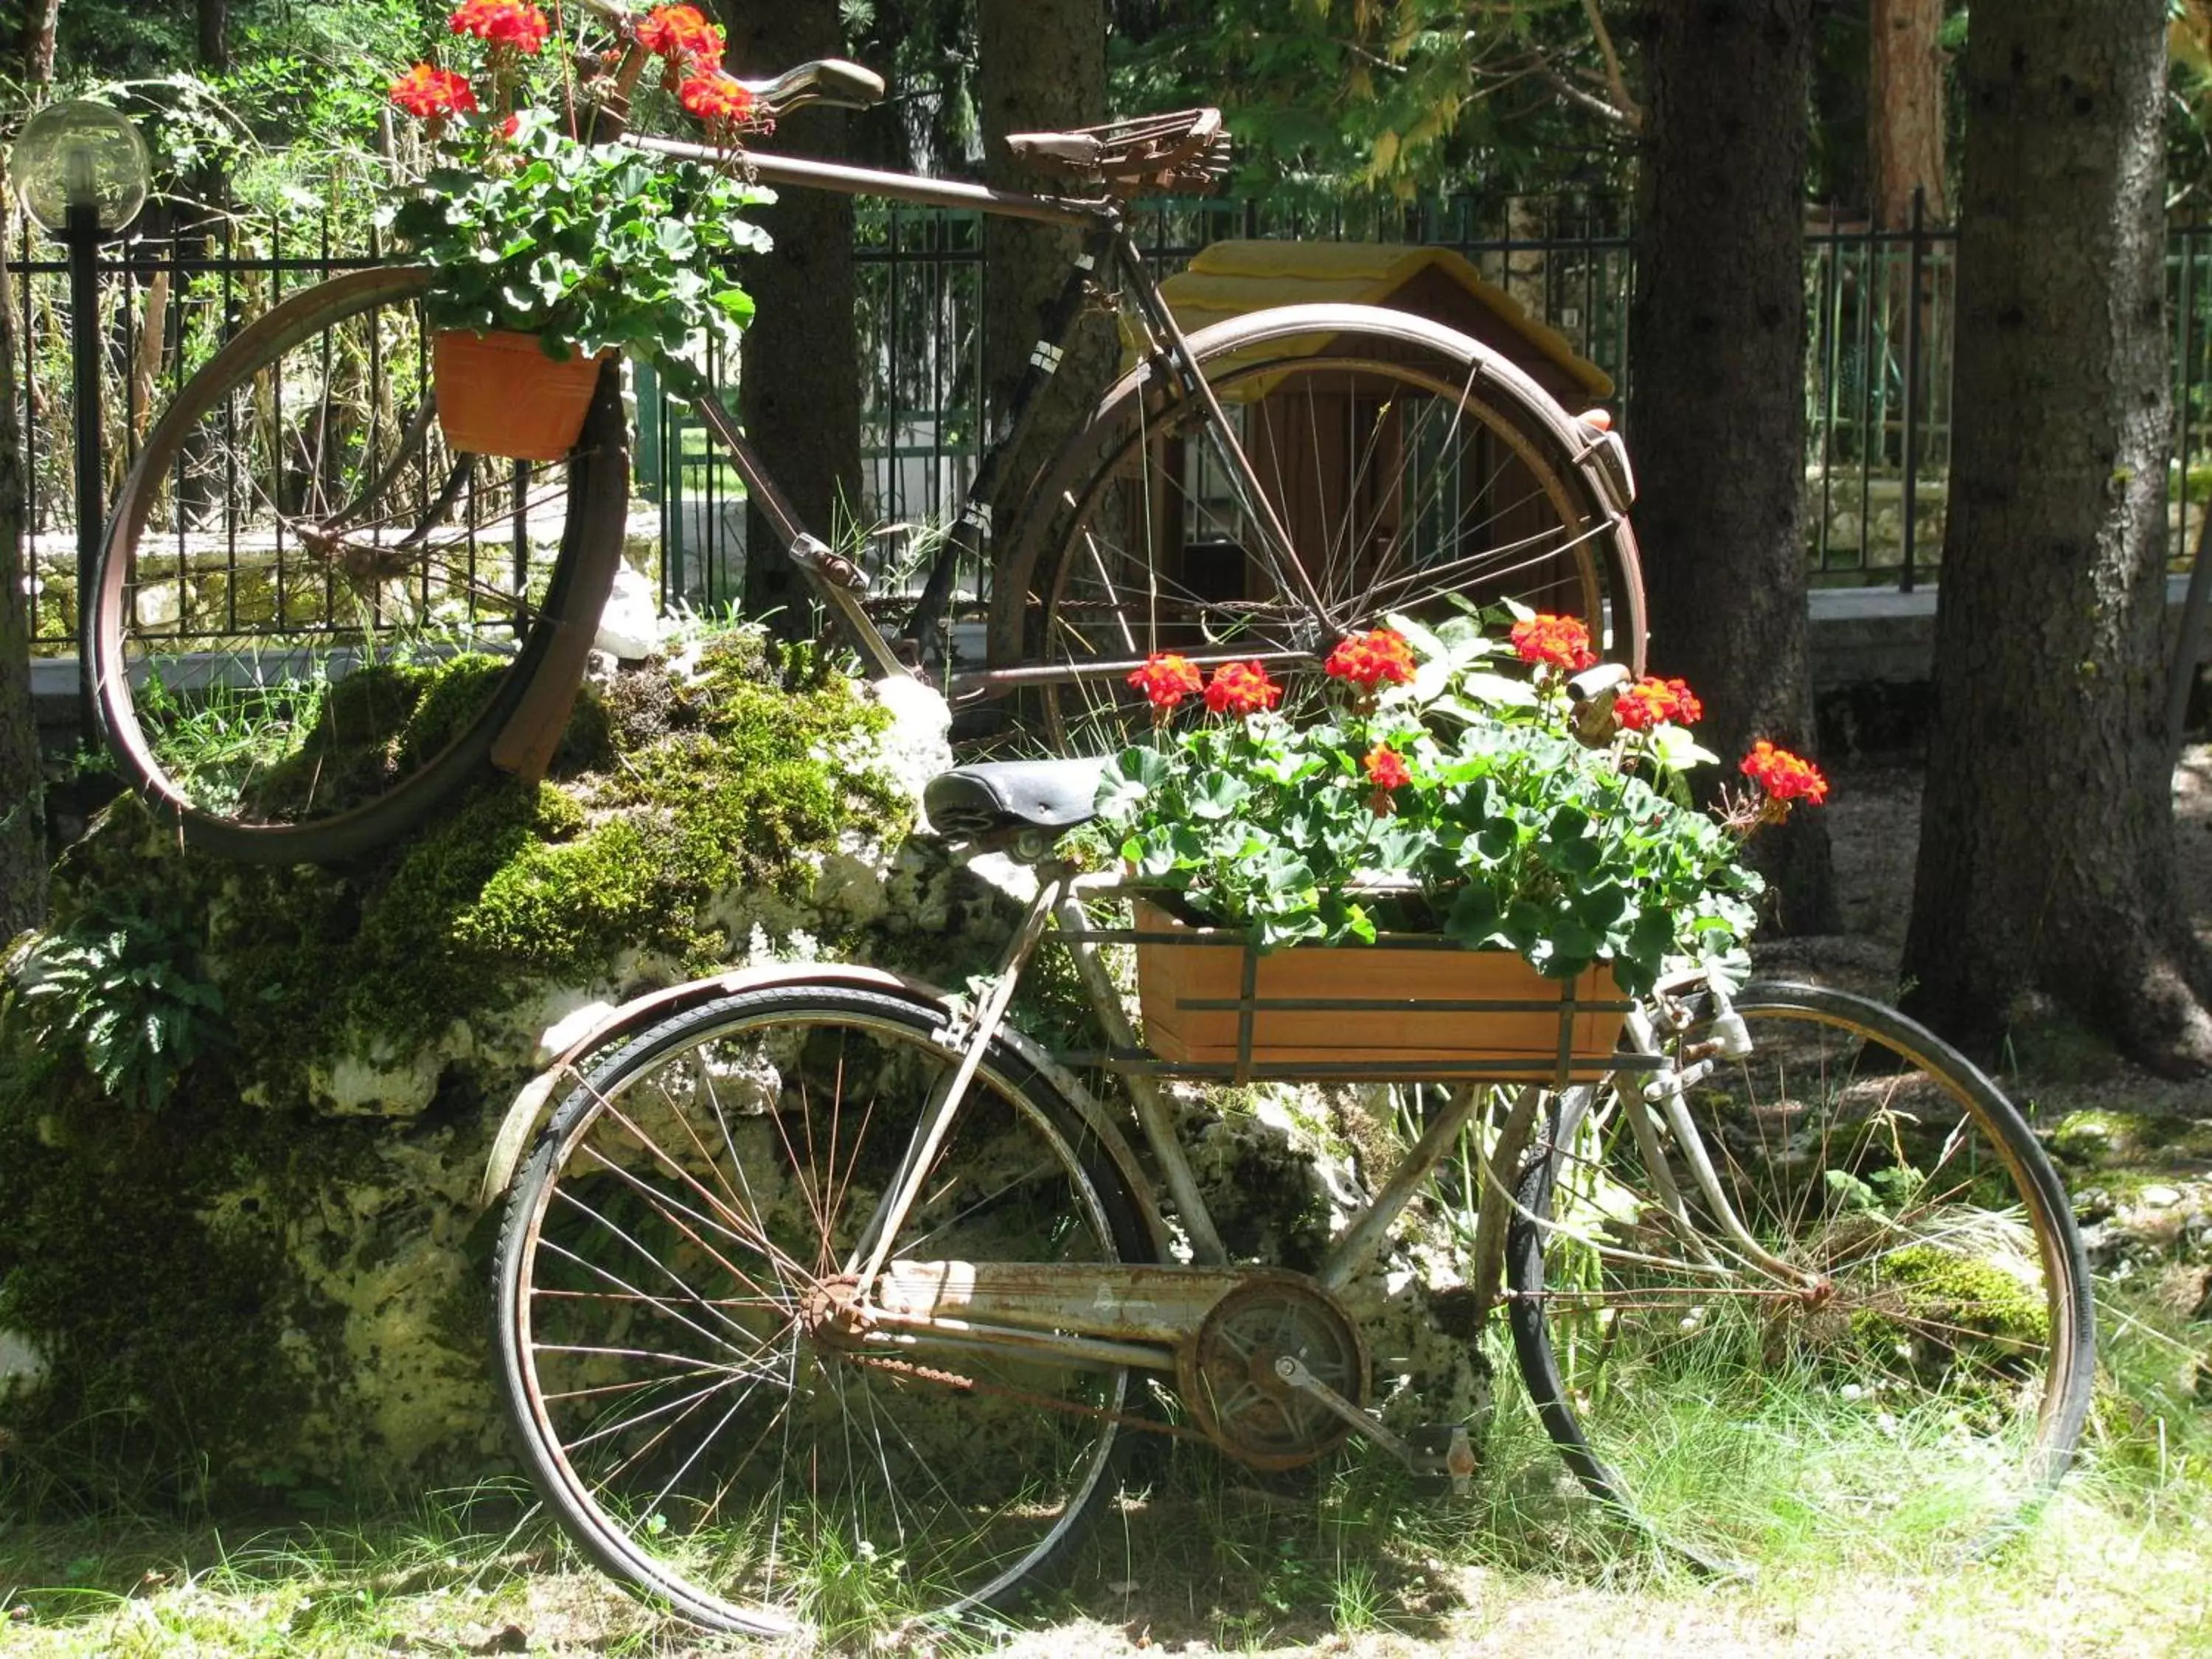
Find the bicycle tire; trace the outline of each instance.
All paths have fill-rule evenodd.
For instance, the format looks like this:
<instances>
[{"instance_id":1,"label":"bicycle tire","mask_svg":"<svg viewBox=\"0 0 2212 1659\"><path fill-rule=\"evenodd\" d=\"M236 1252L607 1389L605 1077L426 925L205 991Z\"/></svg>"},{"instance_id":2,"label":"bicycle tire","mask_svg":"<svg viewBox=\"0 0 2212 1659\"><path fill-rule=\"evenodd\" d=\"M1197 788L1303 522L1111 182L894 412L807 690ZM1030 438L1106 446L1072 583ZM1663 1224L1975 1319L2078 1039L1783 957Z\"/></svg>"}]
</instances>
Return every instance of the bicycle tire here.
<instances>
[{"instance_id":1,"label":"bicycle tire","mask_svg":"<svg viewBox=\"0 0 2212 1659\"><path fill-rule=\"evenodd\" d=\"M667 1019L607 1060L556 1111L512 1187L493 1266L502 1396L538 1490L586 1556L634 1590L716 1630L843 1640L878 1626L1000 1607L1062 1560L1118 1487L1131 1373L984 1352L919 1356L921 1366L958 1366L973 1389L877 1363L805 1320L908 1146L922 1102L959 1060L937 1042L942 1011L913 999L839 984L800 984L735 994ZM932 1182L908 1230L933 1260L1153 1260L1133 1198L1072 1108L1006 1042L994 1042L932 1166Z\"/></svg>"},{"instance_id":2,"label":"bicycle tire","mask_svg":"<svg viewBox=\"0 0 2212 1659\"><path fill-rule=\"evenodd\" d=\"M2060 1181L2027 1123L1984 1074L1929 1032L1881 1006L1822 987L1753 984L1735 1000L1754 1045L1685 1092L1722 1188L1758 1243L1811 1279L1785 1282L1722 1233L1676 1143L1640 1146L1630 1118L1641 1091L1563 1096L1522 1175L1508 1249L1510 1324L1519 1364L1544 1427L1587 1493L1660 1541L1712 1568L1752 1566L1813 1547L1829 1560L1855 1550L1942 1558L1982 1550L2014 1529L2068 1468L2090 1407L2094 1369L2092 1292L2082 1248ZM1701 1006L1683 1047L1711 1035ZM1654 1162L1684 1195L1672 1212Z\"/></svg>"},{"instance_id":3,"label":"bicycle tire","mask_svg":"<svg viewBox=\"0 0 2212 1659\"><path fill-rule=\"evenodd\" d=\"M990 642L993 671L1139 659L1152 649L1327 653L1337 633L1372 625L1394 611L1431 617L1452 593L1487 603L1510 599L1584 619L1599 641L1640 673L1644 663L1644 601L1634 538L1626 517L1626 468L1607 471L1603 434L1569 416L1530 377L1489 348L1439 324L1375 307L1325 305L1281 307L1211 326L1190 337L1193 353L1234 424L1275 514L1299 544L1316 592L1334 608L1334 631L1321 631L1306 599L1286 599L1255 547L1269 542L1249 507L1220 497L1219 460L1200 458L1209 422L1203 399L1181 392L1163 361L1143 363L1115 384L1042 477L994 602ZM1058 745L1083 744L1086 720L1107 739L1147 718L1115 673L1043 688L1047 728ZM1337 483L1324 455L1345 461Z\"/></svg>"},{"instance_id":4,"label":"bicycle tire","mask_svg":"<svg viewBox=\"0 0 2212 1659\"><path fill-rule=\"evenodd\" d=\"M189 380L149 435L115 502L82 631L100 729L125 778L189 844L228 858L262 863L338 862L362 856L404 833L487 770L491 749L560 635L594 625L619 549L627 504L626 430L617 374L604 371L577 448L565 465L498 475L481 459L447 452L429 419L424 269L398 265L343 276L289 297L235 335ZM482 650L487 659L447 677L438 721L422 742L394 734L425 695L428 667ZM255 581L267 584L269 614L243 622L241 594ZM219 532L190 529L196 513L221 524ZM558 553L545 556L557 513Z\"/></svg>"}]
</instances>

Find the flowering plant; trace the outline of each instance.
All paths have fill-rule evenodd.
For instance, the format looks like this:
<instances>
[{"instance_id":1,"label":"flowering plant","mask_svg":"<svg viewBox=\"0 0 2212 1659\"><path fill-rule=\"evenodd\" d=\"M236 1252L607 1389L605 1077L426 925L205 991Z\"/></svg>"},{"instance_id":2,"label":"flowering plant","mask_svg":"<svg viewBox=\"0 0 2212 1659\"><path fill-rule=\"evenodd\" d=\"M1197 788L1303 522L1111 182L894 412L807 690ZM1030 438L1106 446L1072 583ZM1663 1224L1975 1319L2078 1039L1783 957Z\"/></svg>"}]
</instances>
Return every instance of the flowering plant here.
<instances>
[{"instance_id":1,"label":"flowering plant","mask_svg":"<svg viewBox=\"0 0 2212 1659\"><path fill-rule=\"evenodd\" d=\"M761 125L750 91L721 67L722 33L690 4L659 6L635 24L636 40L663 64L663 83L703 125L725 159L719 167L648 155L628 144L583 143L573 95L578 79L570 42L532 0L463 0L447 21L462 69L422 61L391 84L392 105L424 123L434 163L382 216L419 259L434 268L428 315L436 327L537 334L551 356L623 347L698 363L708 343L732 349L754 305L727 269L737 252L766 249L766 234L740 218L743 209L773 198L735 167L738 137Z\"/></svg>"},{"instance_id":2,"label":"flowering plant","mask_svg":"<svg viewBox=\"0 0 2212 1659\"><path fill-rule=\"evenodd\" d=\"M1297 723L1276 710L1280 694L1261 664L1224 664L1208 678L1180 656L1157 653L1130 678L1154 708L1154 741L1122 750L1105 769L1097 805L1127 862L1220 924L1252 927L1261 945L1374 939L1378 927L1437 932L1469 948L1510 948L1546 975L1567 978L1603 961L1626 993L1645 992L1671 958L1710 959L1739 973L1762 881L1739 858L1741 838L1801 801L1819 805L1828 786L1812 764L1762 741L1741 768L1753 787L1723 793L1718 819L1691 805L1683 774L1715 759L1690 733L1702 705L1682 681L1577 676L1596 663L1584 629L1571 618L1522 616L1502 648L1467 614L1428 629L1406 619L1340 641L1324 663L1330 690L1319 718ZM1200 699L1207 713L1180 724L1176 710ZM1399 896L1359 892L1381 882Z\"/></svg>"}]
</instances>

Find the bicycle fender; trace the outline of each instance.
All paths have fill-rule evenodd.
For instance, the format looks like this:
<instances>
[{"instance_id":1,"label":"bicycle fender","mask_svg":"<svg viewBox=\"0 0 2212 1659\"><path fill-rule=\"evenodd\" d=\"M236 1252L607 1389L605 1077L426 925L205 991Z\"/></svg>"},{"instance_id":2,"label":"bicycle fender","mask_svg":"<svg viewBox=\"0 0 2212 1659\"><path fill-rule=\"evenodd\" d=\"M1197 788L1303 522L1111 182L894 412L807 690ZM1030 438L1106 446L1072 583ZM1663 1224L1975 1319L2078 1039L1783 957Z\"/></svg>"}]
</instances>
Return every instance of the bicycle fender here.
<instances>
[{"instance_id":1,"label":"bicycle fender","mask_svg":"<svg viewBox=\"0 0 2212 1659\"><path fill-rule=\"evenodd\" d=\"M507 1108L489 1151L477 1194L477 1207L489 1208L504 1194L526 1152L553 1108L557 1091L583 1082L586 1060L598 1052L618 1046L659 1020L726 995L787 985L825 983L878 991L923 1004L950 1024L957 1018L960 1005L944 989L916 977L856 963L790 963L765 964L662 988L613 1008L570 1042L520 1090ZM1075 1110L1134 1195L1158 1259L1169 1261L1170 1237L1156 1204L1146 1199L1152 1188L1121 1128L1091 1092L1043 1047L1011 1025L1002 1025L998 1036L1047 1080Z\"/></svg>"}]
</instances>

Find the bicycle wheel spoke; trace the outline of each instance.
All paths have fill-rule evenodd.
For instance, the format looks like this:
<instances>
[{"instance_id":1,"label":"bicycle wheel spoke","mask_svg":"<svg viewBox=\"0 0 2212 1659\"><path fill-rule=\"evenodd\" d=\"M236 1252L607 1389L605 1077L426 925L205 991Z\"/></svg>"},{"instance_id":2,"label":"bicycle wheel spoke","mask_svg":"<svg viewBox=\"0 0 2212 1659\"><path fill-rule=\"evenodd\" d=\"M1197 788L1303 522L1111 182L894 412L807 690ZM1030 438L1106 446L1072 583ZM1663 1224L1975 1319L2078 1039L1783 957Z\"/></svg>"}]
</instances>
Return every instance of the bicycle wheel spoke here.
<instances>
[{"instance_id":1,"label":"bicycle wheel spoke","mask_svg":"<svg viewBox=\"0 0 2212 1659\"><path fill-rule=\"evenodd\" d=\"M1512 1254L1516 1346L1547 1426L1587 1487L1708 1560L1863 1547L1943 1556L1984 1543L2063 1466L2087 1407L2087 1299L2069 1217L2031 1170L2042 1155L2016 1112L1962 1062L1942 1067L1922 1058L1941 1045L1885 1011L1832 993L1792 987L1741 995L1752 1051L1712 1069L1680 1097L1677 1133L1700 1143L1735 1221L1798 1282L1760 1263L1695 1182L1662 1222L1649 1156L1616 1116L1589 1113L1523 1178L1523 1199L1535 1219L1516 1221ZM1714 1276L1690 1257L1695 1239L1732 1271ZM1670 1260L1656 1242L1671 1232L1683 1241L1682 1260ZM1850 1518L1844 1531L1807 1522L1822 1514ZM1727 1446L1729 1457L1686 1449Z\"/></svg>"},{"instance_id":2,"label":"bicycle wheel spoke","mask_svg":"<svg viewBox=\"0 0 2212 1659\"><path fill-rule=\"evenodd\" d=\"M1231 424L1217 432L1200 399L1132 400L1121 423L1102 425L1085 455L1091 471L1051 483L1048 498L1066 503L1017 594L1024 659L1079 669L1085 659L1122 659L1158 650L1247 648L1319 662L1340 630L1370 626L1394 612L1433 620L1458 596L1483 603L1512 598L1585 619L1598 635L1609 617L1620 628L1620 655L1640 662L1640 605L1632 544L1583 471L1511 388L1483 377L1478 359L1353 328L1311 356L1287 358L1224 345L1207 371ZM1139 701L1110 678L1082 677L1043 687L1048 729L1062 745L1112 744L1146 719ZM1218 450L1232 435L1266 499L1250 501ZM1298 568L1283 568L1272 526L1287 529Z\"/></svg>"},{"instance_id":3,"label":"bicycle wheel spoke","mask_svg":"<svg viewBox=\"0 0 2212 1659\"><path fill-rule=\"evenodd\" d=\"M708 1622L761 1633L789 1632L900 1562L904 1577L867 1590L869 1606L963 1606L1000 1593L1063 1550L1107 1494L1127 1374L1030 1352L962 1348L959 1376L915 1365L898 1346L873 1342L862 1287L837 1276L907 1159L925 1108L957 1062L933 1041L936 1014L868 991L817 988L742 994L676 1018L593 1075L562 1108L528 1170L500 1247L518 1420L554 1509L595 1554ZM980 1071L924 1177L900 1250L960 1261L1111 1262L1131 1236L1079 1152L1087 1138L1054 1100L1033 1097L997 1054Z\"/></svg>"}]
</instances>

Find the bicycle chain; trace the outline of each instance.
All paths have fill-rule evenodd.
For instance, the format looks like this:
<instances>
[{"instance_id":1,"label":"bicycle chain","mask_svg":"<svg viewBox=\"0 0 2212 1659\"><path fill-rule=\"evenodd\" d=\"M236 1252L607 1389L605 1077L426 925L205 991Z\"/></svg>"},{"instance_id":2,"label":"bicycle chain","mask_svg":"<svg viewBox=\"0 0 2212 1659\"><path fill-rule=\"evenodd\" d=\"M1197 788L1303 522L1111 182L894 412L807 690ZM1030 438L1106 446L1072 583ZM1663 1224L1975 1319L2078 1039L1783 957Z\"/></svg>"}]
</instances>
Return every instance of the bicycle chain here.
<instances>
[{"instance_id":1,"label":"bicycle chain","mask_svg":"<svg viewBox=\"0 0 2212 1659\"><path fill-rule=\"evenodd\" d=\"M985 1382L959 1374L884 1356L868 1356L847 1352L840 1356L850 1363L908 1376L964 1391L980 1392L1051 1410L1091 1418L1118 1426L1211 1444L1212 1438L1202 1431L1181 1425L1166 1424L1136 1413L1079 1406L1074 1402Z\"/></svg>"}]
</instances>

